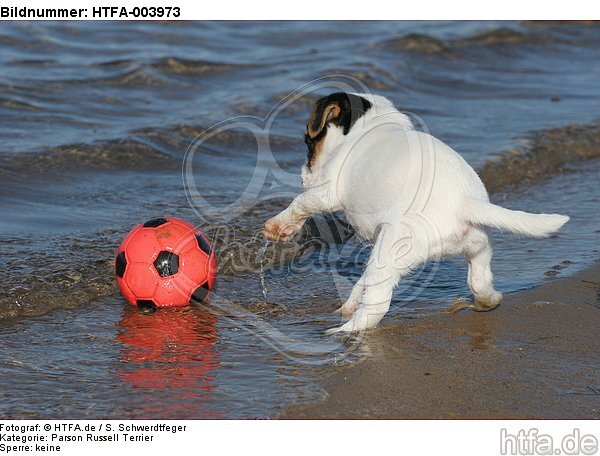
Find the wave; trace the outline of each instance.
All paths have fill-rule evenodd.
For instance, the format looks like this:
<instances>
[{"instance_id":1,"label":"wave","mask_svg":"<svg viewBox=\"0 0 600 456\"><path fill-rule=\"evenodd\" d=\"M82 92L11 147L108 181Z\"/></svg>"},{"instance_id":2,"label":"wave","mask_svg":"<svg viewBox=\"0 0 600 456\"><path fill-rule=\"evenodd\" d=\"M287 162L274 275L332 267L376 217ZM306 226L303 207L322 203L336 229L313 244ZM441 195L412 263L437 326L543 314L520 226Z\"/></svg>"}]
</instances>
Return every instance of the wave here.
<instances>
[{"instance_id":1,"label":"wave","mask_svg":"<svg viewBox=\"0 0 600 456\"><path fill-rule=\"evenodd\" d=\"M166 57L150 64L150 67L160 72L179 75L195 75L211 73L218 73L256 68L257 65L221 63L199 60L190 60L173 57Z\"/></svg>"},{"instance_id":2,"label":"wave","mask_svg":"<svg viewBox=\"0 0 600 456\"><path fill-rule=\"evenodd\" d=\"M181 158L192 142L202 138L209 131L214 131L210 128L202 125L179 124L165 128L146 128L136 130L132 133L150 143L154 147L159 149L164 148L171 151L170 154ZM256 138L253 133L243 129L222 129L203 144L203 148L218 156L236 156L240 150L256 149ZM301 140L285 136L265 133L262 138L267 139L272 150L285 150L298 146ZM260 123L256 123L261 128Z\"/></svg>"},{"instance_id":3,"label":"wave","mask_svg":"<svg viewBox=\"0 0 600 456\"><path fill-rule=\"evenodd\" d=\"M124 72L104 78L94 78L86 80L78 80L77 83L82 84L88 84L94 86L98 84L102 85L102 84L135 88L144 87L165 87L169 84L160 77L157 77L153 72L143 68L135 68Z\"/></svg>"},{"instance_id":4,"label":"wave","mask_svg":"<svg viewBox=\"0 0 600 456\"><path fill-rule=\"evenodd\" d=\"M42 108L34 104L8 98L0 98L0 107L13 110L30 111L46 111Z\"/></svg>"},{"instance_id":5,"label":"wave","mask_svg":"<svg viewBox=\"0 0 600 456\"><path fill-rule=\"evenodd\" d=\"M2 169L0 175L7 173L22 173L26 175L46 174L50 171L65 172L74 171L97 170L160 169L171 165L174 169L172 158L148 144L130 139L102 141L91 144L73 144L57 146L45 151L26 153L4 156ZM175 165L180 166L178 160Z\"/></svg>"},{"instance_id":6,"label":"wave","mask_svg":"<svg viewBox=\"0 0 600 456\"><path fill-rule=\"evenodd\" d=\"M47 67L59 65L59 63L57 60L45 59L26 59L22 60L13 60L8 63L13 66L30 67Z\"/></svg>"},{"instance_id":7,"label":"wave","mask_svg":"<svg viewBox=\"0 0 600 456\"><path fill-rule=\"evenodd\" d=\"M456 52L462 49L477 47L492 48L503 45L524 44L536 44L549 43L557 41L562 41L562 39L552 34L552 30L525 32L506 27L498 28L478 33L467 37L445 40L424 34L413 33L402 36L389 39L375 44L375 46L381 47L391 51L409 51L428 54L432 53L439 54L444 54Z\"/></svg>"},{"instance_id":8,"label":"wave","mask_svg":"<svg viewBox=\"0 0 600 456\"><path fill-rule=\"evenodd\" d=\"M501 44L509 44L539 41L541 36L538 34L526 33L512 29L503 27L484 32L465 38L454 40L451 43L456 46L460 45L464 46L473 45L482 45L487 46Z\"/></svg>"},{"instance_id":9,"label":"wave","mask_svg":"<svg viewBox=\"0 0 600 456\"><path fill-rule=\"evenodd\" d=\"M257 65L221 63L199 60L189 60L172 57L166 57L148 62L129 59L111 60L93 64L92 66L107 71L114 71L121 70L121 72L105 77L93 78L81 80L56 81L61 82L88 83L93 84L105 82L112 85L137 86L152 86L163 85L167 82L159 75L185 75L196 76L204 74L212 74L256 68Z\"/></svg>"},{"instance_id":10,"label":"wave","mask_svg":"<svg viewBox=\"0 0 600 456\"><path fill-rule=\"evenodd\" d=\"M34 39L24 39L16 36L6 35L0 35L0 46L5 46L24 49L31 50L35 50L48 51L48 49L59 47L57 42L47 37L42 38L38 37Z\"/></svg>"},{"instance_id":11,"label":"wave","mask_svg":"<svg viewBox=\"0 0 600 456\"><path fill-rule=\"evenodd\" d=\"M380 43L380 46L393 51L413 51L427 53L432 53L449 52L450 48L441 40L428 35L412 33L401 37L391 39Z\"/></svg>"},{"instance_id":12,"label":"wave","mask_svg":"<svg viewBox=\"0 0 600 456\"><path fill-rule=\"evenodd\" d=\"M94 66L105 69L136 67L140 66L140 62L130 59L119 59L117 60L112 60L98 63Z\"/></svg>"},{"instance_id":13,"label":"wave","mask_svg":"<svg viewBox=\"0 0 600 456\"><path fill-rule=\"evenodd\" d=\"M160 170L169 169L176 170L181 167L181 160L191 143L210 129L203 125L181 124L162 128L152 127L130 131L130 137L87 143L66 144L44 150L8 155L2 157L3 166L0 170L0 176L48 174L50 172L129 170ZM234 156L249 149L256 150L256 137L246 130L222 130L202 145L204 149L215 155L222 156ZM301 140L279 135L265 133L264 135L273 150L286 150L298 146ZM20 104L0 98L0 106L22 109L35 110L35 106Z\"/></svg>"},{"instance_id":14,"label":"wave","mask_svg":"<svg viewBox=\"0 0 600 456\"><path fill-rule=\"evenodd\" d=\"M351 77L356 79L363 83L371 89L384 90L390 90L397 89L399 82L397 76L375 64L362 62L364 63L345 68L338 68L328 69L327 72L321 73L321 76L343 75L345 77Z\"/></svg>"},{"instance_id":15,"label":"wave","mask_svg":"<svg viewBox=\"0 0 600 456\"><path fill-rule=\"evenodd\" d=\"M50 89L55 87L74 86L86 86L95 87L112 86L130 88L163 88L168 86L170 83L150 68L144 68L139 63L134 61L125 60L123 61L113 61L94 65L104 69L109 70L105 76L96 76L87 78L59 79L44 81L45 89ZM24 90L28 88L21 85L15 85L12 87ZM30 90L40 90L38 87Z\"/></svg>"},{"instance_id":16,"label":"wave","mask_svg":"<svg viewBox=\"0 0 600 456\"><path fill-rule=\"evenodd\" d=\"M539 131L528 136L525 147L508 150L495 159L487 161L478 172L489 192L504 191L512 187L535 184L554 175L561 173L568 164L575 162L600 158L600 124L576 125Z\"/></svg>"},{"instance_id":17,"label":"wave","mask_svg":"<svg viewBox=\"0 0 600 456\"><path fill-rule=\"evenodd\" d=\"M0 240L0 250L5 266L12 272L4 279L0 295L0 319L12 317L41 315L58 308L74 308L79 307L99 297L111 294L117 291L114 279L107 271L112 271L114 232L102 232L88 238L66 238L55 241L56 245L49 248L50 241L47 237L31 238L26 242L21 238L17 240L6 239Z\"/></svg>"},{"instance_id":18,"label":"wave","mask_svg":"<svg viewBox=\"0 0 600 456\"><path fill-rule=\"evenodd\" d=\"M147 62L129 59L111 60L92 64L91 67L99 70L101 74L85 79L58 79L44 82L48 87L69 85L98 87L107 86L116 86L132 88L161 88L169 86L173 83L172 77L179 76L187 76L196 78L203 75L221 74L227 72L256 68L257 65L222 63L198 60L188 60L172 57L167 57ZM42 66L53 65L52 61L17 61L12 64L26 66Z\"/></svg>"},{"instance_id":19,"label":"wave","mask_svg":"<svg viewBox=\"0 0 600 456\"><path fill-rule=\"evenodd\" d=\"M172 57L165 57L148 63L130 59L110 60L91 65L103 71L114 73L103 77L97 77L86 79L58 80L52 82L56 84L67 83L81 85L95 85L100 84L130 87L160 87L168 85L166 77L174 75L195 76L213 74L255 68L255 65L220 63L198 60L188 60ZM42 61L36 62L21 62L20 65L48 65Z\"/></svg>"}]
</instances>

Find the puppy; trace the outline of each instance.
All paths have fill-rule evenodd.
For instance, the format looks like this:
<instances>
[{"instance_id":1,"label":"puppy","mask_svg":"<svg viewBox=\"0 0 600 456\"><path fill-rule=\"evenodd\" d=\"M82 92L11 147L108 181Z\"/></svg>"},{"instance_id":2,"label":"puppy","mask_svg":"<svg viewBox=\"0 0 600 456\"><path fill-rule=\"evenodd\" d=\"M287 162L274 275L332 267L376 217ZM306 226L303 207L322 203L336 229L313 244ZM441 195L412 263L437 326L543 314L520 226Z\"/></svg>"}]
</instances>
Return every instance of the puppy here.
<instances>
[{"instance_id":1,"label":"puppy","mask_svg":"<svg viewBox=\"0 0 600 456\"><path fill-rule=\"evenodd\" d=\"M299 231L307 218L318 213L342 211L359 236L373 244L372 252L363 274L340 310L342 314L351 317L345 324L330 331L358 331L375 327L389 309L393 289L402 277L424 262L449 255L464 254L468 262L468 285L474 296L474 310L487 311L497 307L503 295L494 289L490 262L493 252L488 228L495 228L530 237L545 237L557 231L570 219L566 216L555 214L534 214L506 209L490 203L487 192L478 175L457 152L433 136L415 129L409 118L397 110L385 97L363 94L334 93L316 101L308 121L305 138L308 149L307 161L302 170L303 193L296 197L286 209L265 223L264 234L270 240L288 241Z\"/></svg>"}]
</instances>

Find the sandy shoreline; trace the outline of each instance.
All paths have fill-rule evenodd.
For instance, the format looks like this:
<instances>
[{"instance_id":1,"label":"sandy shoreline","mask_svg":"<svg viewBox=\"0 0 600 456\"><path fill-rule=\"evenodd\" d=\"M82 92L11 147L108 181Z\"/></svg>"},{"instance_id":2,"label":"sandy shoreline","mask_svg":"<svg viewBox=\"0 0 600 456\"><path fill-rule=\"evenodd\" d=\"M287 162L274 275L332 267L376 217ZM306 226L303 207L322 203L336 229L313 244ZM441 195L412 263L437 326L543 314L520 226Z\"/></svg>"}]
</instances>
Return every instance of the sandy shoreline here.
<instances>
[{"instance_id":1,"label":"sandy shoreline","mask_svg":"<svg viewBox=\"0 0 600 456\"><path fill-rule=\"evenodd\" d=\"M600 263L596 263L573 276L554 280L527 291L507 295L499 308L489 314L464 311L449 315L437 315L408 320L375 330L366 337L365 342L372 355L361 363L343 368L321 383L327 396L316 403L288 408L281 418L600 418Z\"/></svg>"}]
</instances>

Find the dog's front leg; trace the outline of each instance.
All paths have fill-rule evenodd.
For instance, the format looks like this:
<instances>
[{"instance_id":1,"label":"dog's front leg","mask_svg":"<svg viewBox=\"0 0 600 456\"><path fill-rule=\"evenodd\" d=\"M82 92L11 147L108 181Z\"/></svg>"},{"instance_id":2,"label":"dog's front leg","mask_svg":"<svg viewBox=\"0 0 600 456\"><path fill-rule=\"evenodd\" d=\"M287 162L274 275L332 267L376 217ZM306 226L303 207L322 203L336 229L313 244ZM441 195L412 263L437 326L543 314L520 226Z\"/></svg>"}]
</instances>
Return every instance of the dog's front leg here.
<instances>
[{"instance_id":1,"label":"dog's front leg","mask_svg":"<svg viewBox=\"0 0 600 456\"><path fill-rule=\"evenodd\" d=\"M274 217L270 219L264 224L263 233L269 240L276 241L289 241L302 227L305 221L311 216L319 213L332 211L324 198L316 192L312 191L306 191L295 198L287 208Z\"/></svg>"}]
</instances>

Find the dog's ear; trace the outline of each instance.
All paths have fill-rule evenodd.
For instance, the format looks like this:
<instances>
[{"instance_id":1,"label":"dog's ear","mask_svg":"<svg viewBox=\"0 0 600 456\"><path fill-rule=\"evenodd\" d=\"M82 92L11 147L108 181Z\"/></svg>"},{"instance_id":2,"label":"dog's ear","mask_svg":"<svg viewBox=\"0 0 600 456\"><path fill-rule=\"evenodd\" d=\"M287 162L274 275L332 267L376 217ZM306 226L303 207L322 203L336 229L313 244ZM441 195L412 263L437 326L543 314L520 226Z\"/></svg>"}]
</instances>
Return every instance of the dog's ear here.
<instances>
[{"instance_id":1,"label":"dog's ear","mask_svg":"<svg viewBox=\"0 0 600 456\"><path fill-rule=\"evenodd\" d=\"M317 137L323 130L328 123L338 118L341 114L342 110L340 106L337 102L331 102L327 103L327 99L323 98L318 100L313 107L307 126L307 134L313 139Z\"/></svg>"},{"instance_id":2,"label":"dog's ear","mask_svg":"<svg viewBox=\"0 0 600 456\"><path fill-rule=\"evenodd\" d=\"M314 139L322 133L327 124L332 123L343 128L343 134L347 135L354 123L368 111L372 105L367 99L355 94L349 94L342 92L338 92L319 99L313 107L312 112L307 125L307 134L309 138Z\"/></svg>"}]
</instances>

